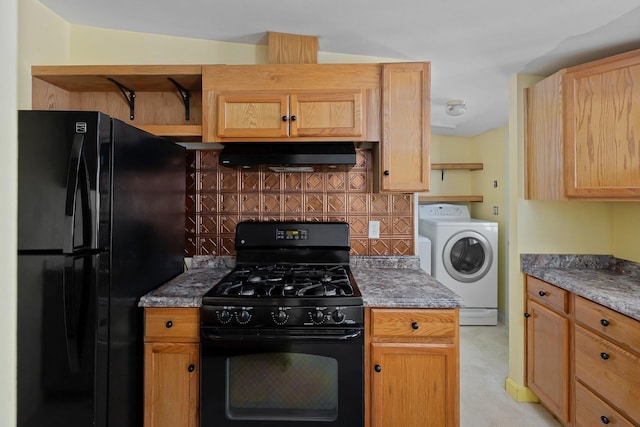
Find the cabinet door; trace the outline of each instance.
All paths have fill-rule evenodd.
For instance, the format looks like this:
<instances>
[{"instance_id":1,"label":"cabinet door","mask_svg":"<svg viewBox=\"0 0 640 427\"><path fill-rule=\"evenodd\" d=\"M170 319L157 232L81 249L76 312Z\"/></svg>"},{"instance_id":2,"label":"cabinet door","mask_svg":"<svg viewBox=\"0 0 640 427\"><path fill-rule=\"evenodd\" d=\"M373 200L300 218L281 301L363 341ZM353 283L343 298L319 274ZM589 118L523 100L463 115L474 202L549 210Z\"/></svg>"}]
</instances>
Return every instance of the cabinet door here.
<instances>
[{"instance_id":1,"label":"cabinet door","mask_svg":"<svg viewBox=\"0 0 640 427\"><path fill-rule=\"evenodd\" d=\"M292 137L352 137L357 138L363 136L363 124L365 123L363 105L363 91L334 91L330 92L315 92L291 94L291 110L290 133Z\"/></svg>"},{"instance_id":2,"label":"cabinet door","mask_svg":"<svg viewBox=\"0 0 640 427\"><path fill-rule=\"evenodd\" d=\"M382 133L379 148L380 191L393 191L412 192L429 190L430 160L430 63L395 63L393 64L383 64L382 79Z\"/></svg>"},{"instance_id":3,"label":"cabinet door","mask_svg":"<svg viewBox=\"0 0 640 427\"><path fill-rule=\"evenodd\" d=\"M199 344L146 343L145 348L145 427L173 427L178 426L197 427L199 423L199 397L198 393L199 377Z\"/></svg>"},{"instance_id":4,"label":"cabinet door","mask_svg":"<svg viewBox=\"0 0 640 427\"><path fill-rule=\"evenodd\" d=\"M527 342L527 384L538 396L541 402L546 407L564 423L568 422L569 416L569 339L570 323L568 319L538 303L528 299Z\"/></svg>"},{"instance_id":5,"label":"cabinet door","mask_svg":"<svg viewBox=\"0 0 640 427\"><path fill-rule=\"evenodd\" d=\"M289 95L274 93L269 94L241 93L222 93L218 95L217 128L217 136L222 137L265 138L285 138L289 136Z\"/></svg>"},{"instance_id":6,"label":"cabinet door","mask_svg":"<svg viewBox=\"0 0 640 427\"><path fill-rule=\"evenodd\" d=\"M526 91L525 112L526 117L525 140L525 198L532 200L566 200L563 176L563 139L561 85L564 69L529 87Z\"/></svg>"},{"instance_id":7,"label":"cabinet door","mask_svg":"<svg viewBox=\"0 0 640 427\"><path fill-rule=\"evenodd\" d=\"M458 382L456 351L453 345L378 343L371 343L371 427L401 426L406 427L436 426L453 427L459 425Z\"/></svg>"},{"instance_id":8,"label":"cabinet door","mask_svg":"<svg viewBox=\"0 0 640 427\"><path fill-rule=\"evenodd\" d=\"M569 68L563 78L563 84L565 115L565 180L567 196L580 198L637 199L640 195L640 157L639 153L640 137L640 49L599 61Z\"/></svg>"}]
</instances>

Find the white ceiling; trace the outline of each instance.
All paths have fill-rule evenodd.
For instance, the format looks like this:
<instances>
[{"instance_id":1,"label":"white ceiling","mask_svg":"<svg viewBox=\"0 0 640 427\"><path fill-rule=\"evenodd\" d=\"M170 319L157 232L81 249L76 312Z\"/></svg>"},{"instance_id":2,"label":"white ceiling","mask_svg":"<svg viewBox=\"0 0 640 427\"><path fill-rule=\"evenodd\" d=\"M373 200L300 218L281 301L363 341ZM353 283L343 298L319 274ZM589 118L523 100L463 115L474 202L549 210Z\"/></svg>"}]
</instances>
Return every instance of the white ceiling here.
<instances>
[{"instance_id":1,"label":"white ceiling","mask_svg":"<svg viewBox=\"0 0 640 427\"><path fill-rule=\"evenodd\" d=\"M534 1L496 0L180 0L39 0L46 6L72 24L229 42L266 43L266 31L319 36L319 51L370 56L410 61L432 61L432 122L434 134L473 136L506 124L508 113L508 87L511 76L517 73L548 75L561 68L623 51L640 48L640 0L538 0ZM448 117L444 112L446 102L453 99L465 100L468 108L465 116Z\"/></svg>"}]
</instances>

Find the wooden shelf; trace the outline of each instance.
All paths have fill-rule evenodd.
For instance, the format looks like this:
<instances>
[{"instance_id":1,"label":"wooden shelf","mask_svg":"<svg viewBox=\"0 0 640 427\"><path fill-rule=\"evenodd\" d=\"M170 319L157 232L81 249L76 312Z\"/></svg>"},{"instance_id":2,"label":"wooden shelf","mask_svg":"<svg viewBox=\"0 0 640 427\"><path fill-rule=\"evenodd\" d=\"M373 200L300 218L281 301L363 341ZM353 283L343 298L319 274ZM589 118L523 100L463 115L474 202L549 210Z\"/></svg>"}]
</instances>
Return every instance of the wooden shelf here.
<instances>
[{"instance_id":1,"label":"wooden shelf","mask_svg":"<svg viewBox=\"0 0 640 427\"><path fill-rule=\"evenodd\" d=\"M458 196L419 196L419 202L483 202L483 196L473 195L462 195Z\"/></svg>"},{"instance_id":2,"label":"wooden shelf","mask_svg":"<svg viewBox=\"0 0 640 427\"><path fill-rule=\"evenodd\" d=\"M431 163L431 170L467 170L471 171L476 170L483 170L483 163Z\"/></svg>"},{"instance_id":3,"label":"wooden shelf","mask_svg":"<svg viewBox=\"0 0 640 427\"><path fill-rule=\"evenodd\" d=\"M183 141L202 141L202 125L135 125L139 128L155 135Z\"/></svg>"},{"instance_id":4,"label":"wooden shelf","mask_svg":"<svg viewBox=\"0 0 640 427\"><path fill-rule=\"evenodd\" d=\"M32 66L32 76L65 90L77 92L90 91L106 91L119 92L120 90L113 82L108 80L109 77L114 78L120 83L135 91L165 91L170 92L175 90L175 86L167 77L173 78L185 88L195 92L202 92L202 71L200 65L151 65L133 66L121 65L99 66L85 65L81 66Z\"/></svg>"}]
</instances>

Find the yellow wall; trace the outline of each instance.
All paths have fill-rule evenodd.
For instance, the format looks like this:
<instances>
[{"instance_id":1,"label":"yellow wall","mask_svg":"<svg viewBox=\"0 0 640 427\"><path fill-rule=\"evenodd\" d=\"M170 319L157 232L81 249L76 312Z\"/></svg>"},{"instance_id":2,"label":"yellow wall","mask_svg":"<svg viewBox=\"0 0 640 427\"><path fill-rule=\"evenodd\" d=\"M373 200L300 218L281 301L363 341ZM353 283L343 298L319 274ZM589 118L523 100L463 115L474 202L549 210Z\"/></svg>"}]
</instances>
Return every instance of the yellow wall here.
<instances>
[{"instance_id":1,"label":"yellow wall","mask_svg":"<svg viewBox=\"0 0 640 427\"><path fill-rule=\"evenodd\" d=\"M620 203L612 203L612 253L617 257L629 260L640 263L640 203L635 202L629 203Z\"/></svg>"},{"instance_id":2,"label":"yellow wall","mask_svg":"<svg viewBox=\"0 0 640 427\"><path fill-rule=\"evenodd\" d=\"M502 127L471 138L474 157L473 162L483 163L483 170L467 173L471 181L471 194L478 194L483 196L483 203L470 203L472 217L498 223L498 300L499 318L504 321L507 304L506 279L507 266L506 260L507 235L506 230L507 206L506 201L508 182L506 178L507 172L506 161L507 127ZM498 215L493 214L494 205L498 210ZM497 181L497 187L494 187L494 181Z\"/></svg>"},{"instance_id":3,"label":"yellow wall","mask_svg":"<svg viewBox=\"0 0 640 427\"><path fill-rule=\"evenodd\" d=\"M16 111L17 101L18 38L17 33L18 0L3 0L0 5L0 77L2 92L0 99L0 181L0 234L2 243L0 247L0 271L2 271L0 306L0 342L2 346L0 353L0 425L5 426L16 425L16 370L17 292L16 279L17 221L16 217L17 201L17 175L17 115Z\"/></svg>"},{"instance_id":4,"label":"yellow wall","mask_svg":"<svg viewBox=\"0 0 640 427\"><path fill-rule=\"evenodd\" d=\"M471 138L437 135L431 135L431 162L436 163L463 162L475 162L472 148L473 144ZM471 194L471 182L469 172L465 171L445 171L443 178L440 170L435 170L431 172L431 190L427 193L420 193L429 196L452 195L466 195Z\"/></svg>"},{"instance_id":5,"label":"yellow wall","mask_svg":"<svg viewBox=\"0 0 640 427\"><path fill-rule=\"evenodd\" d=\"M31 65L56 65L69 63L70 37L70 25L41 4L35 0L19 0L18 31L18 53L19 57L18 66L18 108L28 110L31 106Z\"/></svg>"}]
</instances>

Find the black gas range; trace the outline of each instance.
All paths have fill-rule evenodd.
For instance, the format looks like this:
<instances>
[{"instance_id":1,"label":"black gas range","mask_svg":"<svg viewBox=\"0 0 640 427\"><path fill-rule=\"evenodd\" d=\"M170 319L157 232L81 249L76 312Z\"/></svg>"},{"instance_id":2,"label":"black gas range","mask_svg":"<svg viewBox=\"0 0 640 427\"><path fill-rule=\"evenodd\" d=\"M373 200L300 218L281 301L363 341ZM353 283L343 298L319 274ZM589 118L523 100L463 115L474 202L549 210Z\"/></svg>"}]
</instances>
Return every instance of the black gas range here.
<instances>
[{"instance_id":1,"label":"black gas range","mask_svg":"<svg viewBox=\"0 0 640 427\"><path fill-rule=\"evenodd\" d=\"M243 222L236 225L236 267L215 285L202 299L201 316L201 341L202 351L200 420L203 427L359 427L364 425L363 391L364 349L363 300L349 267L349 227L347 223L285 222Z\"/></svg>"},{"instance_id":2,"label":"black gas range","mask_svg":"<svg viewBox=\"0 0 640 427\"><path fill-rule=\"evenodd\" d=\"M202 298L201 322L202 326L295 327L315 327L345 325L361 325L363 321L362 297L349 268L349 227L347 223L287 222L241 222L236 228L236 268L220 281Z\"/></svg>"}]
</instances>

